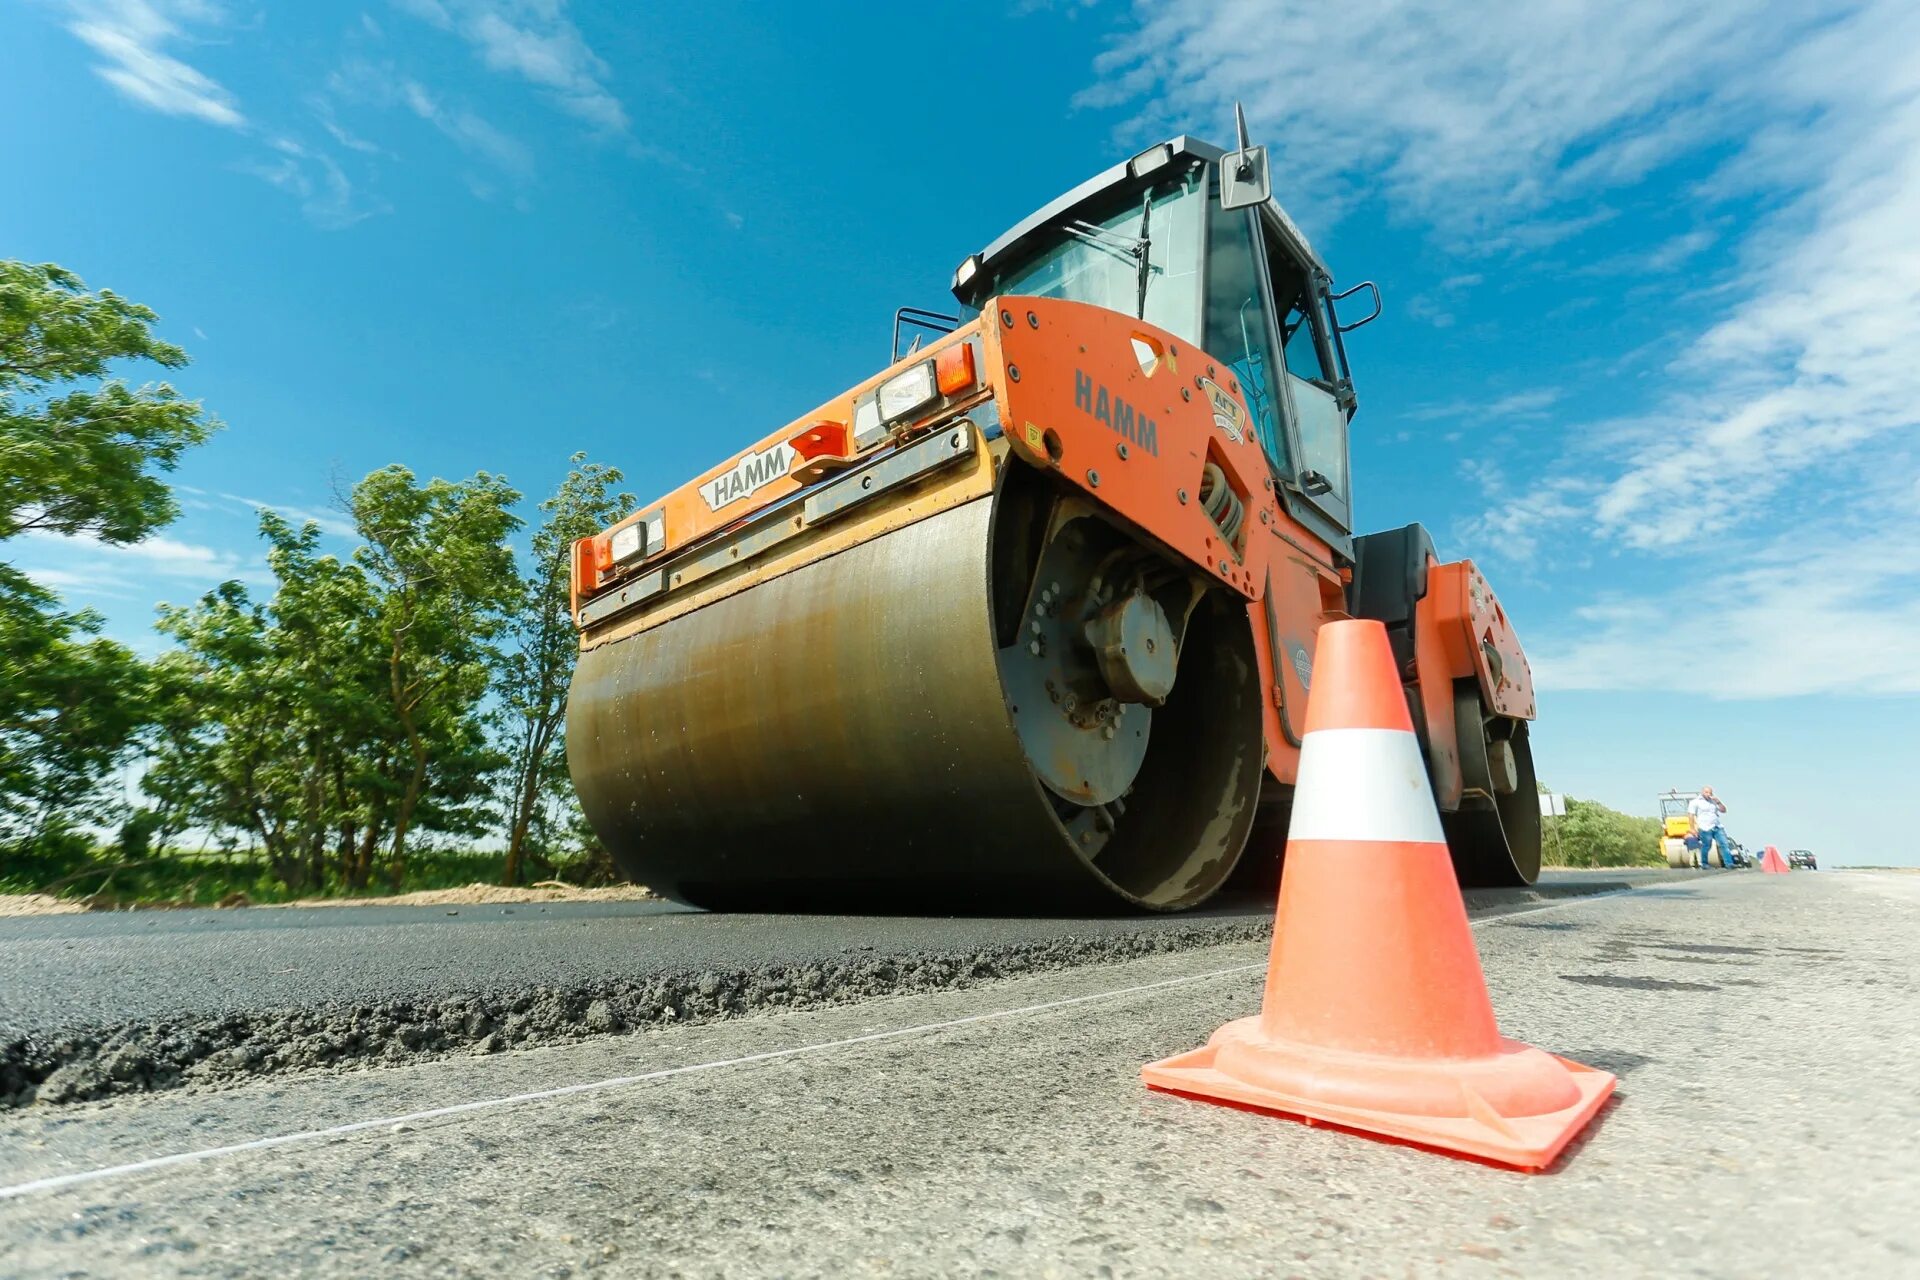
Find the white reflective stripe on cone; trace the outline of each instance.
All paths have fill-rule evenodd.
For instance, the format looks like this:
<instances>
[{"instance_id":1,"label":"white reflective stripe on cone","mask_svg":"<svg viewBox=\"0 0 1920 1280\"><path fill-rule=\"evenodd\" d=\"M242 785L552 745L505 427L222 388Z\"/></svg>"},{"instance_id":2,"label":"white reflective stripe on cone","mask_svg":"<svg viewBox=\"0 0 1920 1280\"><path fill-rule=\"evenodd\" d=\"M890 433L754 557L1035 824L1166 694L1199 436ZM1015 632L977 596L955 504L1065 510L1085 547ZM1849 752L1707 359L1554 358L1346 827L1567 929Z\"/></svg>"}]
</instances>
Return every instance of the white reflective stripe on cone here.
<instances>
[{"instance_id":1,"label":"white reflective stripe on cone","mask_svg":"<svg viewBox=\"0 0 1920 1280\"><path fill-rule=\"evenodd\" d=\"M1374 728L1343 728L1312 731L1303 740L1288 839L1445 843L1418 740L1412 732Z\"/></svg>"}]
</instances>

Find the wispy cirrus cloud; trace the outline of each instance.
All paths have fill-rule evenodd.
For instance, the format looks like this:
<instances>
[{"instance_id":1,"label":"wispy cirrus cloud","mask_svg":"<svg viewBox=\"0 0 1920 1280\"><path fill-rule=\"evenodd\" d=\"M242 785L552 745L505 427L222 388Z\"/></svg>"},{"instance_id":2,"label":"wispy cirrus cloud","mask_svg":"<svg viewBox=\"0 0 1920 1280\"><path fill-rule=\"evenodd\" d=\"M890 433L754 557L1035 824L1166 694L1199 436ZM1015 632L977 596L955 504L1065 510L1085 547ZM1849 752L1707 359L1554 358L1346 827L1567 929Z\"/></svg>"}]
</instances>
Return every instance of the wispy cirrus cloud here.
<instances>
[{"instance_id":1,"label":"wispy cirrus cloud","mask_svg":"<svg viewBox=\"0 0 1920 1280\"><path fill-rule=\"evenodd\" d=\"M1097 64L1100 81L1080 96L1089 105L1135 107L1131 132L1159 134L1198 122L1227 122L1238 99L1278 153L1292 190L1325 207L1340 207L1374 188L1448 232L1504 230L1534 247L1613 215L1601 207L1568 208L1546 219L1539 212L1561 201L1635 180L1707 139L1731 136L1769 86L1763 70L1828 18L1811 6L1756 21L1750 0L1707 0L1687 6L1497 3L1468 18L1445 0L1360 0L1334 8L1302 0L1175 0L1135 8L1136 20Z\"/></svg>"},{"instance_id":2,"label":"wispy cirrus cloud","mask_svg":"<svg viewBox=\"0 0 1920 1280\"><path fill-rule=\"evenodd\" d=\"M607 85L612 70L591 47L567 13L566 0L395 0L398 8L438 28L459 34L488 69L517 77L543 90L564 111L609 134L626 134L631 124L626 108Z\"/></svg>"},{"instance_id":3,"label":"wispy cirrus cloud","mask_svg":"<svg viewBox=\"0 0 1920 1280\"><path fill-rule=\"evenodd\" d=\"M335 99L385 109L402 109L434 128L468 154L519 178L530 174L534 167L533 154L523 143L492 124L471 108L452 101L407 74L392 62L356 57L347 59L327 77L327 90Z\"/></svg>"},{"instance_id":4,"label":"wispy cirrus cloud","mask_svg":"<svg viewBox=\"0 0 1920 1280\"><path fill-rule=\"evenodd\" d=\"M1699 564L1673 592L1608 592L1577 609L1571 626L1531 656L1536 680L1542 687L1574 690L1673 689L1678 679L1690 693L1720 700L1818 695L1881 696L1920 693L1920 662L1915 661L1913 636L1920 631L1920 602L1913 566L1920 561L1920 503L1916 503L1904 528L1889 529L1875 521L1837 527L1813 540L1778 541L1730 564Z\"/></svg>"},{"instance_id":5,"label":"wispy cirrus cloud","mask_svg":"<svg viewBox=\"0 0 1920 1280\"><path fill-rule=\"evenodd\" d=\"M1535 564L1604 558L1641 588L1617 594L1589 590L1587 604L1549 621L1536 647L1543 684L1585 688L1697 687L1705 663L1715 696L1769 697L1799 691L1920 689L1920 647L1909 643L1920 593L1920 554L1882 555L1880 529L1920 523L1920 364L1912 354L1920 287L1920 99L1920 9L1887 0L1835 0L1758 12L1745 0L1664 6L1498 4L1467 19L1440 0L1368 0L1330 9L1301 0L1177 0L1137 8L1082 101L1132 109L1131 135L1229 116L1241 98L1297 195L1327 220L1362 200L1379 201L1447 249L1529 255L1618 220L1612 201L1660 171L1667 203L1694 223L1679 235L1648 230L1643 251L1606 260L1606 274L1655 280L1712 247L1732 264L1715 283L1715 315L1695 332L1662 332L1636 396L1651 407L1629 418L1568 402L1508 407L1556 414L1559 452L1511 463L1524 482L1485 467L1473 475L1489 505L1463 529L1497 554ZM1713 583L1676 626L1665 604L1679 565L1710 564ZM1456 313L1430 297L1428 321ZM1414 416L1455 417L1450 404Z\"/></svg>"},{"instance_id":6,"label":"wispy cirrus cloud","mask_svg":"<svg viewBox=\"0 0 1920 1280\"><path fill-rule=\"evenodd\" d=\"M173 584L187 591L199 592L231 579L259 585L272 581L263 558L164 535L153 535L132 544L111 544L92 537L29 532L18 540L14 566L34 580L70 600L94 598L132 598L152 592L159 583Z\"/></svg>"},{"instance_id":7,"label":"wispy cirrus cloud","mask_svg":"<svg viewBox=\"0 0 1920 1280\"><path fill-rule=\"evenodd\" d=\"M290 138L280 137L270 142L271 157L243 160L235 167L297 198L308 221L325 230L345 229L372 216L391 211L386 201L359 197L351 180L334 158L324 152L313 150Z\"/></svg>"},{"instance_id":8,"label":"wispy cirrus cloud","mask_svg":"<svg viewBox=\"0 0 1920 1280\"><path fill-rule=\"evenodd\" d=\"M416 116L432 125L464 151L485 159L506 171L524 175L533 169L532 154L528 148L469 109L449 107L417 81L403 80L397 86L400 99Z\"/></svg>"},{"instance_id":9,"label":"wispy cirrus cloud","mask_svg":"<svg viewBox=\"0 0 1920 1280\"><path fill-rule=\"evenodd\" d=\"M1563 394L1557 387L1542 387L1497 396L1490 399L1459 401L1419 406L1401 415L1411 420L1426 421L1473 417L1494 421L1504 421L1539 419L1562 399Z\"/></svg>"},{"instance_id":10,"label":"wispy cirrus cloud","mask_svg":"<svg viewBox=\"0 0 1920 1280\"><path fill-rule=\"evenodd\" d=\"M188 37L182 24L218 22L223 16L221 9L205 0L71 0L68 30L103 58L93 71L134 103L164 114L187 116L228 128L242 128L247 122L234 95L214 79L167 51Z\"/></svg>"},{"instance_id":11,"label":"wispy cirrus cloud","mask_svg":"<svg viewBox=\"0 0 1920 1280\"><path fill-rule=\"evenodd\" d=\"M313 523L324 533L337 537L350 538L357 536L357 530L351 521L340 513L284 502L275 502L221 491L215 496L253 511L271 510L297 524Z\"/></svg>"},{"instance_id":12,"label":"wispy cirrus cloud","mask_svg":"<svg viewBox=\"0 0 1920 1280\"><path fill-rule=\"evenodd\" d=\"M265 149L236 162L232 167L294 197L307 221L324 230L341 230L390 209L384 201L360 197L350 176L332 153L243 115L236 96L215 79L169 52L169 47L195 39L194 28L220 28L230 21L226 10L208 0L67 0L67 29L104 59L93 70L125 98L143 108L233 130ZM333 119L324 102L315 105L322 128L344 149L379 154L379 146L350 134Z\"/></svg>"}]
</instances>

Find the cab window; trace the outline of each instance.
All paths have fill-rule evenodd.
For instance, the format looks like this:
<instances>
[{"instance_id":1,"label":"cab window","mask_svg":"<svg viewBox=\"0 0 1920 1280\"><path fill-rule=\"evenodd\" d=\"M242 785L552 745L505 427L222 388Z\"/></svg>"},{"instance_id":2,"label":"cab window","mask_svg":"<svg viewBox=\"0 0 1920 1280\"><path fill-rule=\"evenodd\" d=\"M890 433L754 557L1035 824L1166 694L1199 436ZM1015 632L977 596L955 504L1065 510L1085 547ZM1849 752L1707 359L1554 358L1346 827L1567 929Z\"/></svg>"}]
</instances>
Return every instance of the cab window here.
<instances>
[{"instance_id":1,"label":"cab window","mask_svg":"<svg viewBox=\"0 0 1920 1280\"><path fill-rule=\"evenodd\" d=\"M1333 347L1319 283L1263 218L1264 246L1276 307L1281 317L1279 331L1284 350L1285 399L1292 422L1299 481L1310 500L1343 528L1350 528L1347 409L1337 394L1337 379L1326 360Z\"/></svg>"},{"instance_id":2,"label":"cab window","mask_svg":"<svg viewBox=\"0 0 1920 1280\"><path fill-rule=\"evenodd\" d=\"M1293 296L1276 300L1283 307L1282 338L1287 369L1297 378L1320 384L1330 391L1333 387L1333 379L1323 362L1320 348L1315 339L1316 303L1314 292L1305 285L1304 277L1296 276L1291 280Z\"/></svg>"},{"instance_id":3,"label":"cab window","mask_svg":"<svg viewBox=\"0 0 1920 1280\"><path fill-rule=\"evenodd\" d=\"M1267 314L1254 247L1252 214L1246 210L1225 211L1210 199L1205 332L1202 345L1209 354L1224 362L1239 382L1253 418L1255 433L1277 472L1289 470L1278 399L1282 391L1272 380L1273 361Z\"/></svg>"}]
</instances>

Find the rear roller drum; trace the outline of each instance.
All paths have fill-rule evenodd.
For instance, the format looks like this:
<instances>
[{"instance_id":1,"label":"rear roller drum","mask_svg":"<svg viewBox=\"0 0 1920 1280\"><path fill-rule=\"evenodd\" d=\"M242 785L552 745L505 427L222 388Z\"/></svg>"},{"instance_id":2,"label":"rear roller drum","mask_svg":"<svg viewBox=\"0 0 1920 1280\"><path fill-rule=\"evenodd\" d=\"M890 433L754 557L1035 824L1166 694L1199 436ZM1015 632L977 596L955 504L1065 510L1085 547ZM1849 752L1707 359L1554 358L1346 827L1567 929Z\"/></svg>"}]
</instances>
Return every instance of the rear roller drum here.
<instances>
[{"instance_id":1,"label":"rear roller drum","mask_svg":"<svg viewBox=\"0 0 1920 1280\"><path fill-rule=\"evenodd\" d=\"M1441 815L1459 880L1463 888L1517 887L1533 884L1540 872L1542 832L1538 792L1526 721L1488 714L1475 681L1462 680L1455 687L1455 723L1464 791L1459 812Z\"/></svg>"}]
</instances>

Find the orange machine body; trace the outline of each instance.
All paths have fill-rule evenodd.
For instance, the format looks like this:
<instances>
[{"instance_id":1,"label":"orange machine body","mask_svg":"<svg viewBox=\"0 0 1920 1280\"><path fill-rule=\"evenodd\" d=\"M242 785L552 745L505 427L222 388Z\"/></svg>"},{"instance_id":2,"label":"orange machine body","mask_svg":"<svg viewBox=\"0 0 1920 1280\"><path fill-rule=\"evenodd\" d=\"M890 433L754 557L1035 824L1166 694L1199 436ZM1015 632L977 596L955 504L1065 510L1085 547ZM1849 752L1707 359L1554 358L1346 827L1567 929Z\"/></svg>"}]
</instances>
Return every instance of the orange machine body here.
<instances>
[{"instance_id":1,"label":"orange machine body","mask_svg":"<svg viewBox=\"0 0 1920 1280\"><path fill-rule=\"evenodd\" d=\"M574 549L574 612L613 582L611 540L627 525L658 519L665 536L645 557L647 566L664 565L772 505L963 417L990 408L1012 455L1057 477L1246 604L1263 687L1267 771L1278 784L1294 783L1319 627L1346 616L1349 567L1327 542L1288 515L1234 373L1205 353L1134 317L1068 300L1008 296L991 300L980 316L760 440ZM1442 808L1458 807L1462 790L1452 719L1455 681L1477 679L1490 708L1503 715L1532 719L1533 695L1525 657L1499 603L1470 561L1431 566L1427 596L1415 610L1415 669L1401 674L1418 692L1436 790ZM863 398L901 372L932 361L942 394L922 419L891 423L884 436L861 447L855 440L856 409ZM1243 515L1230 536L1203 506L1203 472L1217 465Z\"/></svg>"}]
</instances>

